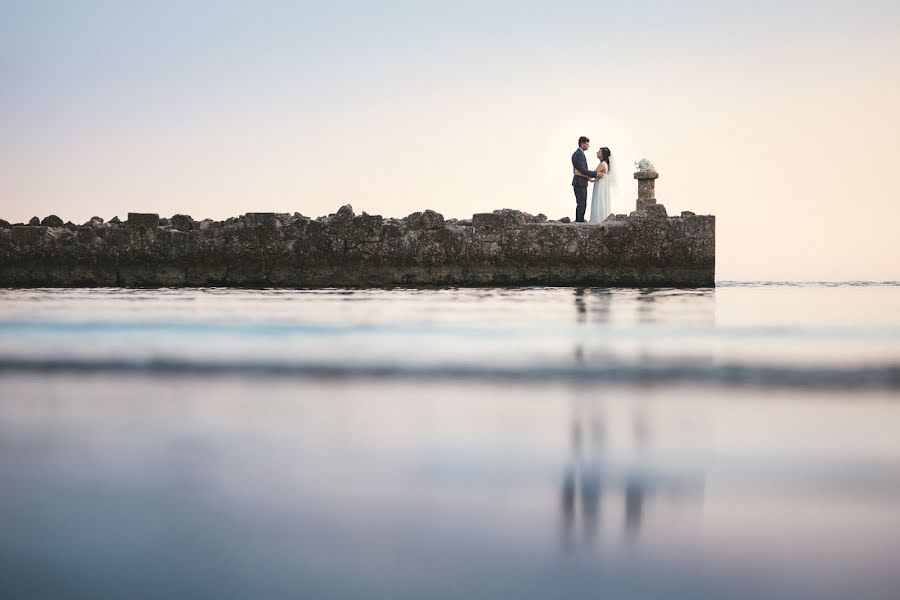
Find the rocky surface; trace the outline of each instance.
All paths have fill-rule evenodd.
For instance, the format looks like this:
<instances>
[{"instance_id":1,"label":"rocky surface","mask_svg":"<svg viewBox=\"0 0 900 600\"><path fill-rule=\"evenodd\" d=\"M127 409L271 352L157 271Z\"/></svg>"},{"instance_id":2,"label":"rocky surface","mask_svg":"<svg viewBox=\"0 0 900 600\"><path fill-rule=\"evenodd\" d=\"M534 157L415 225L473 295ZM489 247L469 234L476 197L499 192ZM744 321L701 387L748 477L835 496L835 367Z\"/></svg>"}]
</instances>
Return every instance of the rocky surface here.
<instances>
[{"instance_id":1,"label":"rocky surface","mask_svg":"<svg viewBox=\"0 0 900 600\"><path fill-rule=\"evenodd\" d=\"M348 204L334 214L314 219L295 213L250 213L223 221L196 221L184 214L165 219L155 214L130 213L124 223L115 218L106 223L97 216L79 227L52 214L41 221L34 217L28 225L0 221L0 287L122 286L127 287L218 286L270 287L551 285L696 287L714 285L715 255L715 217L684 212L678 217L667 216L664 205L656 204L627 215L613 215L600 224L575 224L507 209L473 215L472 219L447 219L433 210L414 213L401 220L355 212Z\"/></svg>"}]
</instances>

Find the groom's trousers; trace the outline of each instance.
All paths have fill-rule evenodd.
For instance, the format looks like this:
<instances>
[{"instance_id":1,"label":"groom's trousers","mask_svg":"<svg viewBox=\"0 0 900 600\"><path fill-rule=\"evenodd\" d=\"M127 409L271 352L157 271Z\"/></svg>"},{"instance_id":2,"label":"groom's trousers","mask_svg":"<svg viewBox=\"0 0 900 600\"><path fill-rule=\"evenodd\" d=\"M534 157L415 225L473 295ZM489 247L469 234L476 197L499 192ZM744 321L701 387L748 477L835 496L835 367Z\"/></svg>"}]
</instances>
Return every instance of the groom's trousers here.
<instances>
[{"instance_id":1,"label":"groom's trousers","mask_svg":"<svg viewBox=\"0 0 900 600\"><path fill-rule=\"evenodd\" d=\"M584 218L587 204L587 186L573 186L576 202L576 215L575 222L585 222Z\"/></svg>"}]
</instances>

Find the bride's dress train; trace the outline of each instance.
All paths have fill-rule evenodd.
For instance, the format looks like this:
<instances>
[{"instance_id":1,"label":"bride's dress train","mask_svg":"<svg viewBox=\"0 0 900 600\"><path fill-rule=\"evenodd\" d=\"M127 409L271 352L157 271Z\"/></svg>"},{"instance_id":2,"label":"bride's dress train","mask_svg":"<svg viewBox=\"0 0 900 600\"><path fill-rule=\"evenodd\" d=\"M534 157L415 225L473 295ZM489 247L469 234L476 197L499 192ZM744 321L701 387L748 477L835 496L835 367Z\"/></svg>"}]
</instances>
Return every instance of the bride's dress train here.
<instances>
[{"instance_id":1,"label":"bride's dress train","mask_svg":"<svg viewBox=\"0 0 900 600\"><path fill-rule=\"evenodd\" d=\"M590 218L589 221L593 223L598 223L603 221L611 213L609 183L610 176L608 172L607 175L596 180L593 184ZM610 167L607 164L607 173Z\"/></svg>"}]
</instances>

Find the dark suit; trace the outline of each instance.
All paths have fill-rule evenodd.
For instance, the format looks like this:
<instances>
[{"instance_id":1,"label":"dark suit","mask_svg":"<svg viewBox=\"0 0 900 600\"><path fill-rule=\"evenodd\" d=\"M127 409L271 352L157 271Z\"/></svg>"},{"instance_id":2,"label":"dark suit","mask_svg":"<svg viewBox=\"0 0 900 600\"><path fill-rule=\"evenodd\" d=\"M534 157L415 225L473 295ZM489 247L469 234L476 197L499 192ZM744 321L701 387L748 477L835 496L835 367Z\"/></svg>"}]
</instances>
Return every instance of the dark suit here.
<instances>
[{"instance_id":1,"label":"dark suit","mask_svg":"<svg viewBox=\"0 0 900 600\"><path fill-rule=\"evenodd\" d=\"M583 222L587 204L587 195L588 177L592 178L596 177L596 173L588 169L587 161L583 151L579 147L573 154L571 158L573 167L576 172L573 176L572 184L576 200L576 222Z\"/></svg>"}]
</instances>

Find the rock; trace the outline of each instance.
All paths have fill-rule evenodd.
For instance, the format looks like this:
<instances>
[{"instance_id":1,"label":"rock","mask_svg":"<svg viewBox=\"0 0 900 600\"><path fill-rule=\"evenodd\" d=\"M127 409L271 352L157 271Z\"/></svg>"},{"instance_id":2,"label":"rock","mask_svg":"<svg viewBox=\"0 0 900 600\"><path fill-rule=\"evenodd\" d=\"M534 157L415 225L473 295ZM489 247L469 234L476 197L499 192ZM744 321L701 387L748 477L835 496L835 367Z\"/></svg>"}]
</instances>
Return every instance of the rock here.
<instances>
[{"instance_id":1,"label":"rock","mask_svg":"<svg viewBox=\"0 0 900 600\"><path fill-rule=\"evenodd\" d=\"M64 223L61 218L55 215L49 215L42 220L40 224L41 225L49 227L63 227Z\"/></svg>"},{"instance_id":2,"label":"rock","mask_svg":"<svg viewBox=\"0 0 900 600\"><path fill-rule=\"evenodd\" d=\"M355 215L353 208L350 204L346 204L339 208L336 214L333 216L332 221L339 222L347 223L351 222Z\"/></svg>"},{"instance_id":3,"label":"rock","mask_svg":"<svg viewBox=\"0 0 900 600\"><path fill-rule=\"evenodd\" d=\"M73 232L77 231L78 227L78 226L70 221L67 221L64 225L68 230Z\"/></svg>"},{"instance_id":4,"label":"rock","mask_svg":"<svg viewBox=\"0 0 900 600\"><path fill-rule=\"evenodd\" d=\"M94 240L98 239L95 229L91 226L85 226L78 228L76 234L78 242L82 244L90 244L94 242Z\"/></svg>"},{"instance_id":5,"label":"rock","mask_svg":"<svg viewBox=\"0 0 900 600\"><path fill-rule=\"evenodd\" d=\"M47 227L29 224L28 226L15 226L12 230L12 242L17 245L32 245L38 243L47 230Z\"/></svg>"},{"instance_id":6,"label":"rock","mask_svg":"<svg viewBox=\"0 0 900 600\"><path fill-rule=\"evenodd\" d=\"M266 226L274 228L279 225L277 218L274 212L253 212L244 214L244 222L246 226L253 227Z\"/></svg>"},{"instance_id":7,"label":"rock","mask_svg":"<svg viewBox=\"0 0 900 600\"><path fill-rule=\"evenodd\" d=\"M411 214L407 218L408 227L413 230L424 230L439 229L445 226L445 221L443 215L430 209L423 212L419 212Z\"/></svg>"},{"instance_id":8,"label":"rock","mask_svg":"<svg viewBox=\"0 0 900 600\"><path fill-rule=\"evenodd\" d=\"M0 229L10 229L11 227L10 223L2 219L0 219Z\"/></svg>"},{"instance_id":9,"label":"rock","mask_svg":"<svg viewBox=\"0 0 900 600\"><path fill-rule=\"evenodd\" d=\"M667 218L667 213L664 204L653 204L645 207L645 211L648 218L659 219L663 219Z\"/></svg>"},{"instance_id":10,"label":"rock","mask_svg":"<svg viewBox=\"0 0 900 600\"><path fill-rule=\"evenodd\" d=\"M114 216L109 222L109 223L114 224L121 224L121 221L118 216Z\"/></svg>"},{"instance_id":11,"label":"rock","mask_svg":"<svg viewBox=\"0 0 900 600\"><path fill-rule=\"evenodd\" d=\"M29 225L32 226L38 226L42 223L40 223L40 220L36 215L29 220Z\"/></svg>"},{"instance_id":12,"label":"rock","mask_svg":"<svg viewBox=\"0 0 900 600\"><path fill-rule=\"evenodd\" d=\"M682 210L681 215L682 218L695 216L695 213L694 213L690 211L683 211Z\"/></svg>"},{"instance_id":13,"label":"rock","mask_svg":"<svg viewBox=\"0 0 900 600\"><path fill-rule=\"evenodd\" d=\"M522 211L511 209L502 209L494 211L494 214L500 215L501 226L508 229L512 229L519 228L526 224L535 222L535 218L531 215Z\"/></svg>"},{"instance_id":14,"label":"rock","mask_svg":"<svg viewBox=\"0 0 900 600\"><path fill-rule=\"evenodd\" d=\"M97 223L102 224L105 222L104 221L101 217L97 216L93 216L90 220L90 222L93 222Z\"/></svg>"},{"instance_id":15,"label":"rock","mask_svg":"<svg viewBox=\"0 0 900 600\"><path fill-rule=\"evenodd\" d=\"M447 219L431 209L400 219L354 213L349 204L333 215L313 220L283 213L249 213L238 219L196 221L184 214L161 220L157 215L128 213L128 226L94 220L82 227L12 226L0 230L0 287L59 286L97 286L158 287L174 285L276 287L535 285L682 287L715 285L715 216L667 216L663 205L654 205L631 216L611 215L600 226L571 226L569 216L556 223L512 208L480 213L469 219Z\"/></svg>"},{"instance_id":16,"label":"rock","mask_svg":"<svg viewBox=\"0 0 900 600\"><path fill-rule=\"evenodd\" d=\"M177 214L172 216L169 222L170 226L175 229L184 232L189 232L192 228L192 219L189 215Z\"/></svg>"},{"instance_id":17,"label":"rock","mask_svg":"<svg viewBox=\"0 0 900 600\"><path fill-rule=\"evenodd\" d=\"M166 227L170 226L170 222L169 218L160 218L159 226L162 227Z\"/></svg>"},{"instance_id":18,"label":"rock","mask_svg":"<svg viewBox=\"0 0 900 600\"><path fill-rule=\"evenodd\" d=\"M145 228L151 230L155 230L159 227L160 221L159 215L155 213L133 213L129 212L127 222L130 227L137 228Z\"/></svg>"},{"instance_id":19,"label":"rock","mask_svg":"<svg viewBox=\"0 0 900 600\"><path fill-rule=\"evenodd\" d=\"M473 226L477 229L489 229L498 230L503 227L503 218L499 211L496 211L492 213L477 213L473 215L472 220Z\"/></svg>"}]
</instances>

